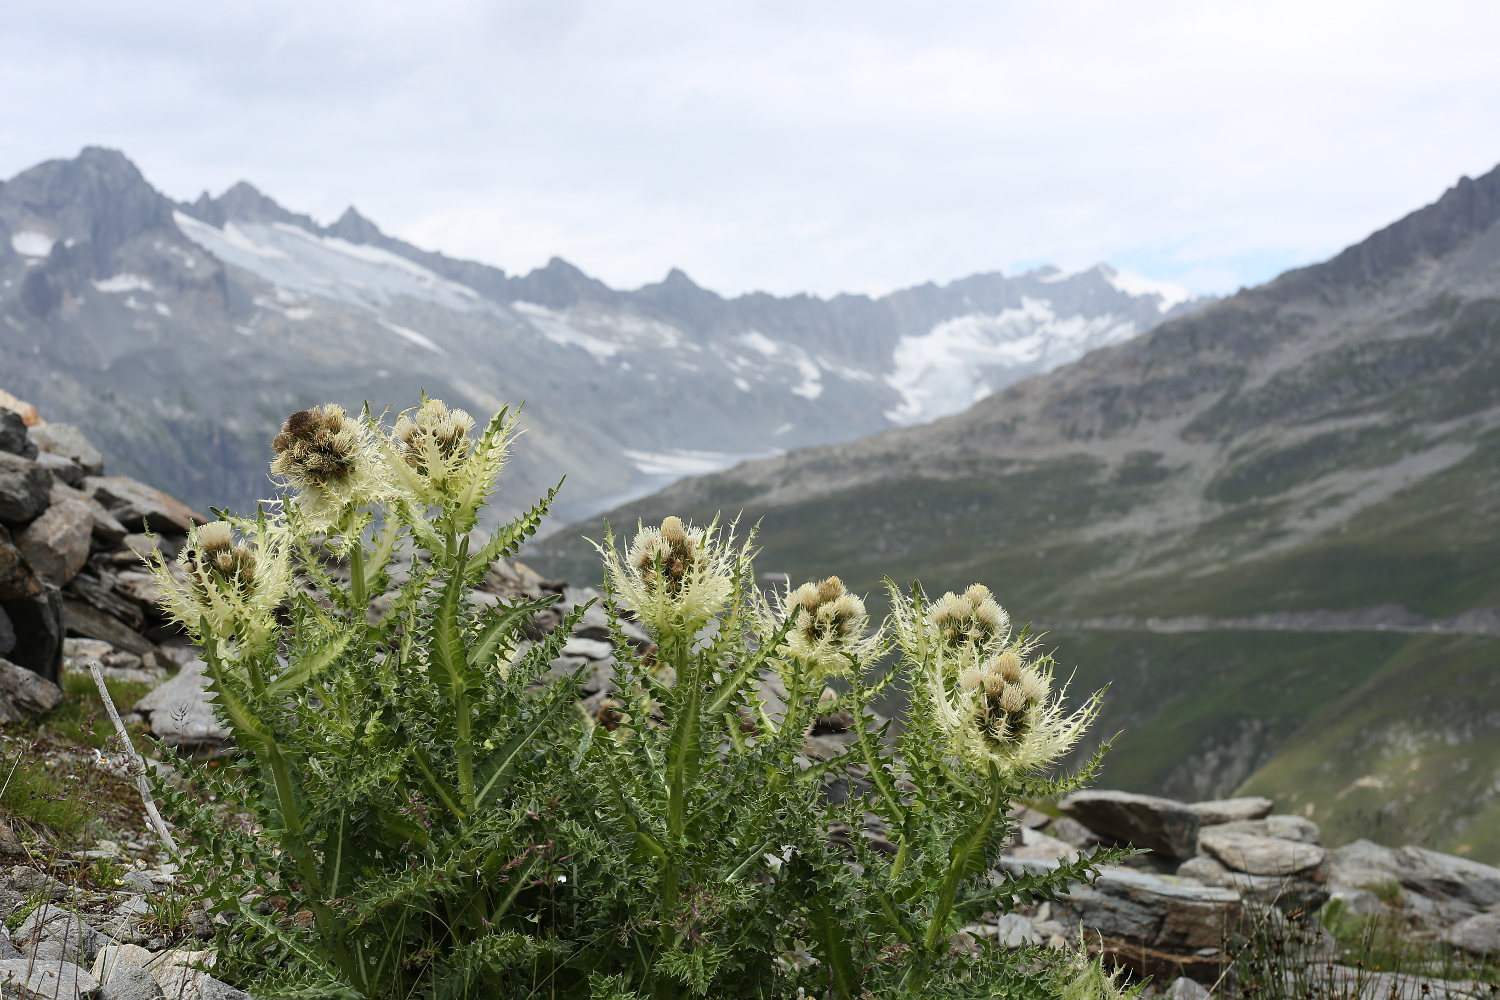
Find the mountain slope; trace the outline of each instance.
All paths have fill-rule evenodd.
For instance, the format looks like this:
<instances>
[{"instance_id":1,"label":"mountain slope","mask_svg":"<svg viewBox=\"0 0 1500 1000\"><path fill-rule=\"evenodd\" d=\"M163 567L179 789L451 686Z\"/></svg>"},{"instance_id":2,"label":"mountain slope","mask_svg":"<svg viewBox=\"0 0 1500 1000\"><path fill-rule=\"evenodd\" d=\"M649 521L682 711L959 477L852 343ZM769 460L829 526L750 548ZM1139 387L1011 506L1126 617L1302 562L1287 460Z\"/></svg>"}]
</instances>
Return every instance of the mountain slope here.
<instances>
[{"instance_id":1,"label":"mountain slope","mask_svg":"<svg viewBox=\"0 0 1500 1000\"><path fill-rule=\"evenodd\" d=\"M121 470L154 481L193 504L244 507L265 493L266 444L287 412L329 398L349 406L411 401L421 389L479 412L525 399L530 438L518 455L505 507L523 503L567 473L561 513L577 518L691 472L711 471L751 455L854 437L948 413L1026 374L1049 369L1099 345L1118 342L1199 304L1172 287L1143 285L1102 266L1072 275L1045 268L1022 276L978 275L941 287L928 284L879 298L748 295L726 300L673 270L663 282L631 291L614 290L560 260L524 276L426 251L387 236L352 208L329 227L287 210L246 184L181 205L162 196L118 152L88 148L76 160L42 163L0 186L0 345L5 354L4 388L38 404L50 417L83 425Z\"/></svg>"},{"instance_id":2,"label":"mountain slope","mask_svg":"<svg viewBox=\"0 0 1500 1000\"><path fill-rule=\"evenodd\" d=\"M1304 268L1039 377L1010 386L954 417L845 444L807 449L682 483L609 514L616 524L673 512L703 519L722 508L761 522L762 567L799 578L835 571L862 590L876 589L880 573L919 578L938 592L981 579L999 592L1019 619L1051 624L1065 664L1079 663L1078 685L1115 682L1101 732L1128 727L1112 765L1133 788L1199 795L1227 793L1244 781L1269 794L1268 781L1251 775L1295 772L1275 755L1283 748L1319 768L1334 728L1378 676L1402 690L1416 661L1432 672L1488 669L1490 680L1450 711L1464 751L1412 755L1420 764L1408 776L1468 804L1442 828L1423 824L1420 805L1387 798L1384 815L1437 845L1490 808L1500 790L1500 750L1491 738L1500 718L1500 641L1483 637L1378 635L1383 614L1447 618L1500 601L1500 170L1456 185L1439 200L1322 264ZM1239 618L1261 612L1367 612L1369 632L1291 633L1219 630L1176 635L1078 631L1068 623L1114 615L1126 630L1158 615ZM1400 717L1401 697L1392 695L1343 738L1364 748L1343 760L1376 787L1389 748L1448 737ZM560 534L544 546L553 573L582 573L588 564L581 547ZM1341 787L1311 804L1335 826L1370 806ZM1456 753L1469 777L1450 771Z\"/></svg>"}]
</instances>

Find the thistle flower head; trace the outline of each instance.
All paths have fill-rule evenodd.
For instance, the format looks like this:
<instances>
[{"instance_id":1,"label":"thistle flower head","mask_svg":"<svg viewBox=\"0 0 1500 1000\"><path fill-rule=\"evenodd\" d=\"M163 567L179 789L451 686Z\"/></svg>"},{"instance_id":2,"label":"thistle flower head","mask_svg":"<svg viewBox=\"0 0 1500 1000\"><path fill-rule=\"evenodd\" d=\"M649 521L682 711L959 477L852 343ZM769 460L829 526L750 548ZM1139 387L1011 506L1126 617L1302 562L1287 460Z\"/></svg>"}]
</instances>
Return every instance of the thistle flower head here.
<instances>
[{"instance_id":1,"label":"thistle flower head","mask_svg":"<svg viewBox=\"0 0 1500 1000\"><path fill-rule=\"evenodd\" d=\"M211 636L222 640L235 639L252 650L264 647L275 627L274 614L291 587L291 571L287 546L288 534L282 526L268 521L216 521L195 529L173 565L158 557L151 567L168 612L196 636L206 620Z\"/></svg>"},{"instance_id":2,"label":"thistle flower head","mask_svg":"<svg viewBox=\"0 0 1500 1000\"><path fill-rule=\"evenodd\" d=\"M1098 712L1101 696L1097 693L1073 714L1065 714L1062 691L1053 694L1054 664L1049 656L1026 662L1036 643L1033 639L1013 643L996 655L963 668L951 679L935 660L928 666L927 695L952 753L982 772L992 762L1008 770L1038 770L1051 765L1071 750Z\"/></svg>"},{"instance_id":3,"label":"thistle flower head","mask_svg":"<svg viewBox=\"0 0 1500 1000\"><path fill-rule=\"evenodd\" d=\"M797 616L779 652L787 658L799 661L810 672L812 681L821 681L833 676L849 673L853 666L864 663L874 655L881 645L880 634L866 635L869 621L863 600L847 592L841 580L834 575L815 584L808 583L787 592L782 601L782 615L767 617L762 629L775 632L789 615Z\"/></svg>"},{"instance_id":4,"label":"thistle flower head","mask_svg":"<svg viewBox=\"0 0 1500 1000\"><path fill-rule=\"evenodd\" d=\"M296 502L308 529L323 530L335 529L354 508L381 499L386 492L382 467L376 457L373 437L366 423L349 417L342 408L332 403L292 413L271 445L277 455L271 464L271 473L297 492Z\"/></svg>"},{"instance_id":5,"label":"thistle flower head","mask_svg":"<svg viewBox=\"0 0 1500 1000\"><path fill-rule=\"evenodd\" d=\"M668 516L659 528L640 527L623 556L612 547L600 547L613 591L659 636L671 630L695 631L726 606L733 591L735 571L749 554L733 548L733 533L722 537L716 520L706 528L689 526L676 516Z\"/></svg>"},{"instance_id":6,"label":"thistle flower head","mask_svg":"<svg viewBox=\"0 0 1500 1000\"><path fill-rule=\"evenodd\" d=\"M967 645L982 654L1008 637L1009 616L994 600L988 588L980 584L973 584L961 596L949 592L933 604L926 618L936 631L938 640L949 649L956 651Z\"/></svg>"},{"instance_id":7,"label":"thistle flower head","mask_svg":"<svg viewBox=\"0 0 1500 1000\"><path fill-rule=\"evenodd\" d=\"M390 477L400 490L420 504L438 506L461 515L461 530L468 530L492 490L516 432L516 419L506 409L497 414L477 441L471 436L476 425L473 417L463 410L448 408L440 399L425 399L420 406L400 414L388 439L386 451Z\"/></svg>"}]
</instances>

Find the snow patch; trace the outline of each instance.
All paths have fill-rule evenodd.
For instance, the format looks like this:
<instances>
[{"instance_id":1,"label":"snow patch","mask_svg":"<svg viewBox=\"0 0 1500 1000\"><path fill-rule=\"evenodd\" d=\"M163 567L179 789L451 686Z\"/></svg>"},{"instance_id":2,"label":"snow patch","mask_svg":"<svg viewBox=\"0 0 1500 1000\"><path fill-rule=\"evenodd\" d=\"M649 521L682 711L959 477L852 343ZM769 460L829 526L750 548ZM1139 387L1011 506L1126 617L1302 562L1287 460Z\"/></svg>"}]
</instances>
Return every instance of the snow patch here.
<instances>
[{"instance_id":1,"label":"snow patch","mask_svg":"<svg viewBox=\"0 0 1500 1000\"><path fill-rule=\"evenodd\" d=\"M135 291L153 291L153 284L143 276L129 273L121 273L101 281L97 280L92 282L97 291L108 293L121 293Z\"/></svg>"},{"instance_id":2,"label":"snow patch","mask_svg":"<svg viewBox=\"0 0 1500 1000\"><path fill-rule=\"evenodd\" d=\"M1103 277L1116 289L1126 294L1140 297L1154 295L1160 298L1159 311L1165 313L1175 306L1193 300L1196 296L1185 287L1167 282L1159 281L1116 269L1101 263L1098 268Z\"/></svg>"},{"instance_id":3,"label":"snow patch","mask_svg":"<svg viewBox=\"0 0 1500 1000\"><path fill-rule=\"evenodd\" d=\"M888 420L903 425L930 421L962 410L1000 388L1029 375L1052 370L1097 348L1129 339L1136 334L1135 322L1108 314L1092 318L1079 316L1057 317L1050 301L1023 297L1022 307L1003 310L999 315L973 313L939 323L924 335L903 337L894 350L893 371L885 380L902 395L902 402L884 413Z\"/></svg>"},{"instance_id":4,"label":"snow patch","mask_svg":"<svg viewBox=\"0 0 1500 1000\"><path fill-rule=\"evenodd\" d=\"M173 214L180 230L191 241L223 261L249 271L278 286L278 297L285 292L318 296L380 313L401 297L427 302L458 312L474 312L486 307L479 295L467 286L448 280L415 263L382 248L359 245L334 237L323 237L286 223L265 224L229 221L220 229L180 212Z\"/></svg>"},{"instance_id":5,"label":"snow patch","mask_svg":"<svg viewBox=\"0 0 1500 1000\"><path fill-rule=\"evenodd\" d=\"M747 459L764 457L780 452L748 454L676 449L665 452L654 452L626 449L621 453L633 463L640 473L652 476L670 476L674 478L710 474L730 467Z\"/></svg>"},{"instance_id":6,"label":"snow patch","mask_svg":"<svg viewBox=\"0 0 1500 1000\"><path fill-rule=\"evenodd\" d=\"M810 400L816 400L823 392L823 386L820 379L821 373L819 367L809 359L798 357L795 362L803 381L789 390L794 394Z\"/></svg>"},{"instance_id":7,"label":"snow patch","mask_svg":"<svg viewBox=\"0 0 1500 1000\"><path fill-rule=\"evenodd\" d=\"M33 230L25 230L12 234L11 243L14 252L29 257L48 257L56 240L44 233Z\"/></svg>"},{"instance_id":8,"label":"snow patch","mask_svg":"<svg viewBox=\"0 0 1500 1000\"><path fill-rule=\"evenodd\" d=\"M599 360L611 358L622 351L622 344L603 339L576 328L565 315L538 304L521 301L511 302L511 308L525 316L530 323L550 341L565 346L579 347Z\"/></svg>"},{"instance_id":9,"label":"snow patch","mask_svg":"<svg viewBox=\"0 0 1500 1000\"><path fill-rule=\"evenodd\" d=\"M426 336L414 330L390 322L383 318L378 318L377 322L386 329L417 345L442 356L447 356L447 352ZM292 312L298 310L288 310L288 316Z\"/></svg>"}]
</instances>

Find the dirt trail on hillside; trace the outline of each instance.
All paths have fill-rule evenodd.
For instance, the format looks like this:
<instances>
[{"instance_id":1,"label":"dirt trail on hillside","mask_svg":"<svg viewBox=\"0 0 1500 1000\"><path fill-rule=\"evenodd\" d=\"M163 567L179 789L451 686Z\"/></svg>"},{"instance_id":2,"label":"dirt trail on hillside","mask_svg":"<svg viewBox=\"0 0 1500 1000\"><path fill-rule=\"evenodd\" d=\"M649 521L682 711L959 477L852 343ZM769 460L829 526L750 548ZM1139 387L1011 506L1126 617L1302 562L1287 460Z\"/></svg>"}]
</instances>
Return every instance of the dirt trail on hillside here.
<instances>
[{"instance_id":1,"label":"dirt trail on hillside","mask_svg":"<svg viewBox=\"0 0 1500 1000\"><path fill-rule=\"evenodd\" d=\"M1448 618L1435 620L1416 614L1399 605L1384 605L1356 611L1285 611L1235 618L1188 616L1142 618L1121 615L1058 620L1045 626L1057 630L1147 631L1157 633L1180 633L1237 630L1272 631L1335 632L1385 631L1414 633L1500 635L1500 608L1474 608Z\"/></svg>"}]
</instances>

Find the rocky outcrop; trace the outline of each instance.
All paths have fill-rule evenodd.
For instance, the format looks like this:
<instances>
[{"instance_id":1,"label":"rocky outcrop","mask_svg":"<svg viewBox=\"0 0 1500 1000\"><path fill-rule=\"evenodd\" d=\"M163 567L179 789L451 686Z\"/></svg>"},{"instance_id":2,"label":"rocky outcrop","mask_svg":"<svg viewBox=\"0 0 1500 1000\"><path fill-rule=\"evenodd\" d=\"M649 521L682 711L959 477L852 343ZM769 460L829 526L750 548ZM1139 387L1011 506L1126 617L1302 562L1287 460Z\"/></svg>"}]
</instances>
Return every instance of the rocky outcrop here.
<instances>
[{"instance_id":1,"label":"rocky outcrop","mask_svg":"<svg viewBox=\"0 0 1500 1000\"><path fill-rule=\"evenodd\" d=\"M1197 838L1201 820L1197 812L1180 802L1159 797L1116 791L1081 791L1059 802L1059 809L1109 842L1127 843L1153 852L1166 858L1184 859L1197 854Z\"/></svg>"}]
</instances>

